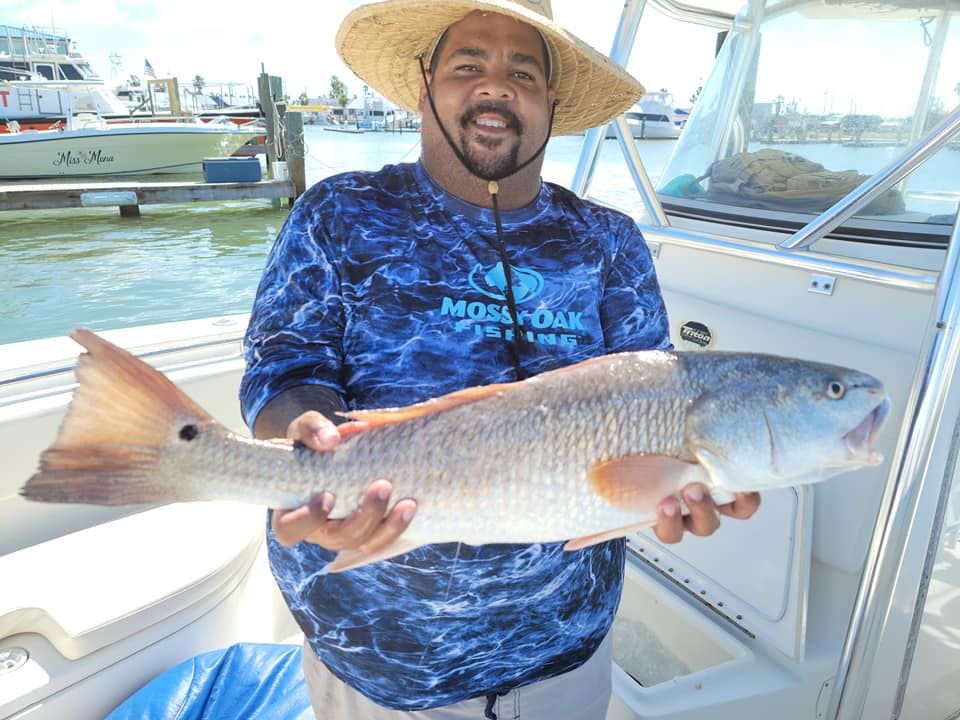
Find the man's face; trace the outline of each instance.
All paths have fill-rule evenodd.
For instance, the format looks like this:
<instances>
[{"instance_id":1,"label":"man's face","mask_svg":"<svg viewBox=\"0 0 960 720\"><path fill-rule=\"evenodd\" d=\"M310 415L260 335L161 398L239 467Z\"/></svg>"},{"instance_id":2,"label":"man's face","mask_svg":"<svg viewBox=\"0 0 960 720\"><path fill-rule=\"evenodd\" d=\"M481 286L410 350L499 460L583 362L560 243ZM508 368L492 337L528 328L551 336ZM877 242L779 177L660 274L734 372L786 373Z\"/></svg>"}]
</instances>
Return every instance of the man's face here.
<instances>
[{"instance_id":1,"label":"man's face","mask_svg":"<svg viewBox=\"0 0 960 720\"><path fill-rule=\"evenodd\" d=\"M530 26L503 15L474 12L449 28L438 51L430 78L430 86L440 120L468 161L468 170L485 179L503 178L514 171L521 161L529 158L546 138L554 92L547 87L545 48L539 33ZM445 143L433 118L422 88L419 108L424 118L423 127L425 151L429 142Z\"/></svg>"}]
</instances>

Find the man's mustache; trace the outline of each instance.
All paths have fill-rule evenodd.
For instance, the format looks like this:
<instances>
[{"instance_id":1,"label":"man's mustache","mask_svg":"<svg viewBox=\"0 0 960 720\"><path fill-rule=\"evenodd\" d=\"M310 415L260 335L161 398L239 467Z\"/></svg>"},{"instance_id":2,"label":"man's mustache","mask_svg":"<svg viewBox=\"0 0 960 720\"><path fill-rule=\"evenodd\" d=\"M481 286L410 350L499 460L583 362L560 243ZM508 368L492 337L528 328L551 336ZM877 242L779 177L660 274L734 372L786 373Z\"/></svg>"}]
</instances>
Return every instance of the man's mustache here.
<instances>
[{"instance_id":1,"label":"man's mustache","mask_svg":"<svg viewBox=\"0 0 960 720\"><path fill-rule=\"evenodd\" d=\"M508 128L515 130L518 134L522 134L523 130L521 121L513 112L503 105L498 103L488 101L477 104L466 111L460 118L460 123L462 128L475 121L478 116L487 113L494 113L500 115L507 124Z\"/></svg>"}]
</instances>

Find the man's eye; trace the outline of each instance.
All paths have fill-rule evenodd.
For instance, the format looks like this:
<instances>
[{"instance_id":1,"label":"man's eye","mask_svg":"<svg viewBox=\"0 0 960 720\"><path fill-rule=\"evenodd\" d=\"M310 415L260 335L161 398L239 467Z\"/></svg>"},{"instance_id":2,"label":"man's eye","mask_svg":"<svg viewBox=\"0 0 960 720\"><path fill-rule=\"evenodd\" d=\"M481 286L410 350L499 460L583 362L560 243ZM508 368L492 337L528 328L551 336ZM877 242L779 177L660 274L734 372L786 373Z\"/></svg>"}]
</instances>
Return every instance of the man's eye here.
<instances>
[{"instance_id":1,"label":"man's eye","mask_svg":"<svg viewBox=\"0 0 960 720\"><path fill-rule=\"evenodd\" d=\"M531 82L534 81L534 77L528 73L523 71L518 71L514 73L516 77L522 80Z\"/></svg>"},{"instance_id":2,"label":"man's eye","mask_svg":"<svg viewBox=\"0 0 960 720\"><path fill-rule=\"evenodd\" d=\"M460 65L454 69L458 71L473 72L478 72L479 68L475 65Z\"/></svg>"}]
</instances>

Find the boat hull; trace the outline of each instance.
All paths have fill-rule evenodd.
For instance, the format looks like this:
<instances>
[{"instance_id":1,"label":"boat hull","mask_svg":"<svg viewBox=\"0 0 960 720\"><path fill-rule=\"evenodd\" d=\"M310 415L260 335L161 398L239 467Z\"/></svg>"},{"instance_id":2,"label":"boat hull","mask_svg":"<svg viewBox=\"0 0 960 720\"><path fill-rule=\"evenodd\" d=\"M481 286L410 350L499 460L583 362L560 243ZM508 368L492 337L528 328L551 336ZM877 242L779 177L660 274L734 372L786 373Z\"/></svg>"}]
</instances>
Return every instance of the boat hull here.
<instances>
[{"instance_id":1,"label":"boat hull","mask_svg":"<svg viewBox=\"0 0 960 720\"><path fill-rule=\"evenodd\" d=\"M258 135L258 131L231 127L184 126L165 125L156 127L136 126L127 128L111 127L106 129L92 128L59 132L55 131L27 132L0 136L0 178L16 179L201 172L203 157L228 157L246 142Z\"/></svg>"}]
</instances>

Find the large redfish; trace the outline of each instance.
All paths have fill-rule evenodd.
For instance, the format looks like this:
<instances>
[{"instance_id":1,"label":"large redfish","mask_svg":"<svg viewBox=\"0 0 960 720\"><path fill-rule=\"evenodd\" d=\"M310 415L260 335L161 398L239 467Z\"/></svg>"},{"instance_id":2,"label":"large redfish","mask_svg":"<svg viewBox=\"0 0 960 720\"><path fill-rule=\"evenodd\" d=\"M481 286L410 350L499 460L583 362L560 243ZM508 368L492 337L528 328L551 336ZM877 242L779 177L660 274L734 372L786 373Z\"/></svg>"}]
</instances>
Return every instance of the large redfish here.
<instances>
[{"instance_id":1,"label":"large redfish","mask_svg":"<svg viewBox=\"0 0 960 720\"><path fill-rule=\"evenodd\" d=\"M29 500L110 504L200 500L239 500L279 508L298 506L324 489L339 498L331 517L343 517L354 508L372 478L390 478L395 496L416 498L418 515L396 545L374 556L355 551L341 553L329 569L344 570L434 542L525 543L568 540L566 548L572 550L624 535L656 521L655 505L694 479L703 482L715 493L749 491L820 481L839 472L882 462L872 444L890 406L880 382L867 374L834 366L766 355L723 353L626 352L594 359L517 382L469 388L408 407L350 412L341 428L343 439L334 452L317 453L290 441L259 441L236 435L215 421L158 371L85 329L70 335L86 349L75 368L79 382L56 442L41 455L39 470L20 491Z\"/></svg>"}]
</instances>

